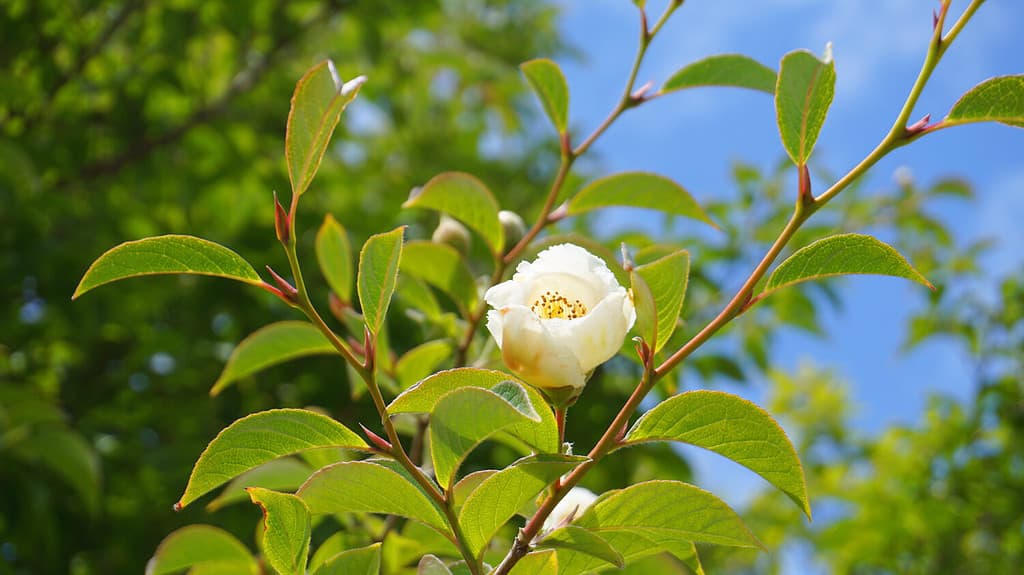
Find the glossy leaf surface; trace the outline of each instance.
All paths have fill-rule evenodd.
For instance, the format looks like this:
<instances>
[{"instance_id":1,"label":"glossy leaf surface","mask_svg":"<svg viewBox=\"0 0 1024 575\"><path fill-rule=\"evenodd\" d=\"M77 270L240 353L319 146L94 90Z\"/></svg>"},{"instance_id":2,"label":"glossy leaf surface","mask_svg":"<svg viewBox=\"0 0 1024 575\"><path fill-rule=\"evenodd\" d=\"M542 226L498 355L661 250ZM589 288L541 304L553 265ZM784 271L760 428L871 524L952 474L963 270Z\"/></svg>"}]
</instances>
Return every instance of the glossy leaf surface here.
<instances>
[{"instance_id":1,"label":"glossy leaf surface","mask_svg":"<svg viewBox=\"0 0 1024 575\"><path fill-rule=\"evenodd\" d=\"M336 353L335 348L317 328L305 321L282 321L264 327L251 334L240 342L232 352L221 374L210 390L210 395L216 395L233 383L272 366L301 357Z\"/></svg>"},{"instance_id":2,"label":"glossy leaf surface","mask_svg":"<svg viewBox=\"0 0 1024 575\"><path fill-rule=\"evenodd\" d=\"M363 449L368 446L360 437L341 424L328 417L312 411L297 409L276 409L253 414L236 421L220 432L200 456L193 469L184 493L176 506L184 507L202 495L247 471L277 458L316 448L335 447L354 449Z\"/></svg>"},{"instance_id":3,"label":"glossy leaf surface","mask_svg":"<svg viewBox=\"0 0 1024 575\"><path fill-rule=\"evenodd\" d=\"M231 279L258 286L262 281L250 264L235 252L219 244L197 237L181 235L164 235L124 243L109 250L93 262L82 278L72 297L74 299L99 286L122 279L148 275L181 274L206 275Z\"/></svg>"}]
</instances>

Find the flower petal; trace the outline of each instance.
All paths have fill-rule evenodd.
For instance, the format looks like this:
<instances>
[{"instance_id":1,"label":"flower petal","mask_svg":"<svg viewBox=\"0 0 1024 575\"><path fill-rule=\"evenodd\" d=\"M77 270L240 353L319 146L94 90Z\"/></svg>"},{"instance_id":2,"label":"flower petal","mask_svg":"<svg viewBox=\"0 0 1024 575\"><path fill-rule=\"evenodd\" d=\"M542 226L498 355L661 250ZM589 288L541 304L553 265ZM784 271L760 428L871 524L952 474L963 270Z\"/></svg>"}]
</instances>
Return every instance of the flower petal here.
<instances>
[{"instance_id":1,"label":"flower petal","mask_svg":"<svg viewBox=\"0 0 1024 575\"><path fill-rule=\"evenodd\" d=\"M490 287L484 294L484 300L492 307L496 309L511 305L523 305L530 306L526 300L528 293L528 286L522 282L514 280L509 280Z\"/></svg>"},{"instance_id":2,"label":"flower petal","mask_svg":"<svg viewBox=\"0 0 1024 575\"><path fill-rule=\"evenodd\" d=\"M548 320L547 326L554 337L571 348L584 373L588 373L612 357L618 352L627 333L634 323L636 316L635 309L624 288L619 287L616 292L608 296L581 318L573 320Z\"/></svg>"},{"instance_id":3,"label":"flower petal","mask_svg":"<svg viewBox=\"0 0 1024 575\"><path fill-rule=\"evenodd\" d=\"M608 268L605 262L582 247L569 243L552 246L539 253L537 259L532 262L520 262L512 280L521 281L532 281L538 276L555 273L572 275L586 282L597 294L606 294L620 287L614 275Z\"/></svg>"},{"instance_id":4,"label":"flower petal","mask_svg":"<svg viewBox=\"0 0 1024 575\"><path fill-rule=\"evenodd\" d=\"M569 386L579 389L583 388L586 382L584 374L571 348L562 341L557 340L549 333L544 324L530 309L522 306L509 306L492 313L497 313L500 317L492 319L489 312L488 327L500 323L502 335L499 343L506 366L528 383L539 388L556 388Z\"/></svg>"}]
</instances>

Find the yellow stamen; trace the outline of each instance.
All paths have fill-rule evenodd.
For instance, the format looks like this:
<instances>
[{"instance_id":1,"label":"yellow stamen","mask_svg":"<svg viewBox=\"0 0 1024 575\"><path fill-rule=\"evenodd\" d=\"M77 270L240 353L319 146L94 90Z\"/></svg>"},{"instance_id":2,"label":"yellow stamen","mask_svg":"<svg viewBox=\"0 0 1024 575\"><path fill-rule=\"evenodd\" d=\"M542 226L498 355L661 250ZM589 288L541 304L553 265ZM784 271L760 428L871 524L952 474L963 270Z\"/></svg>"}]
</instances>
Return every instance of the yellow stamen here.
<instances>
[{"instance_id":1,"label":"yellow stamen","mask_svg":"<svg viewBox=\"0 0 1024 575\"><path fill-rule=\"evenodd\" d=\"M576 319L584 316L587 312L586 306L578 299L570 300L557 291L548 290L532 303L531 309L535 314L544 319L560 318L563 319Z\"/></svg>"}]
</instances>

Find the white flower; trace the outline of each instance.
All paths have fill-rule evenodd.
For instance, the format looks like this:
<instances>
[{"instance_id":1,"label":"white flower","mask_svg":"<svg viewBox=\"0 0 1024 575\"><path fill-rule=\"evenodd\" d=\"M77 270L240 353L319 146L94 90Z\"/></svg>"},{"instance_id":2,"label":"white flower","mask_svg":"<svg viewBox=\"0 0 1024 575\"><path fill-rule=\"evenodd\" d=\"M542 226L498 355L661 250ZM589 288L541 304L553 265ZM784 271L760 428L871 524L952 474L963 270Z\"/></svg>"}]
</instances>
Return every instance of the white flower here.
<instances>
[{"instance_id":1,"label":"white flower","mask_svg":"<svg viewBox=\"0 0 1024 575\"><path fill-rule=\"evenodd\" d=\"M636 320L636 312L631 298L602 260L581 247L571 244L560 244L544 250L534 262L520 262L512 279L490 288L483 297L492 308L487 314L487 326L500 349L507 367L530 384L546 392L556 404L570 404L579 395L592 371L617 353L626 334Z\"/></svg>"},{"instance_id":2,"label":"white flower","mask_svg":"<svg viewBox=\"0 0 1024 575\"><path fill-rule=\"evenodd\" d=\"M597 499L597 495L585 488L579 487L573 487L555 507L544 522L541 532L542 534L570 523L584 513Z\"/></svg>"}]
</instances>

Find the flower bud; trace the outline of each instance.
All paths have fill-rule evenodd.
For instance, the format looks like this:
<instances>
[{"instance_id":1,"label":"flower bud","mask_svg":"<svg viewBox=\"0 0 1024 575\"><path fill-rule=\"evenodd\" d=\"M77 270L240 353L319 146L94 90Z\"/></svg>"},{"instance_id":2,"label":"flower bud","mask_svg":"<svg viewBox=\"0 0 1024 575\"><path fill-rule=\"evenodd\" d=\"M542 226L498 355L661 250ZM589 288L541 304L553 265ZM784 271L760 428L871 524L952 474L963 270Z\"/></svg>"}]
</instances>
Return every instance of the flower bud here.
<instances>
[{"instance_id":1,"label":"flower bud","mask_svg":"<svg viewBox=\"0 0 1024 575\"><path fill-rule=\"evenodd\" d=\"M432 234L432 241L436 243L449 245L465 256L469 251L471 239L469 230L459 221L446 215L442 215L438 226Z\"/></svg>"},{"instance_id":2,"label":"flower bud","mask_svg":"<svg viewBox=\"0 0 1024 575\"><path fill-rule=\"evenodd\" d=\"M555 406L568 406L575 402L594 369L615 355L636 319L636 311L632 300L603 261L581 247L571 244L561 244L546 249L532 262L520 262L512 279L492 287L483 296L492 309L487 314L487 327L501 350L506 366L527 383L541 390Z\"/></svg>"},{"instance_id":3,"label":"flower bud","mask_svg":"<svg viewBox=\"0 0 1024 575\"><path fill-rule=\"evenodd\" d=\"M498 214L499 219L504 231L505 244L504 248L507 252L522 239L526 232L526 225L522 217L515 212L507 210L501 210Z\"/></svg>"}]
</instances>

